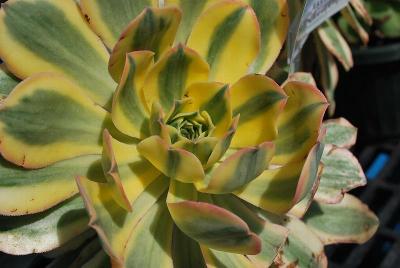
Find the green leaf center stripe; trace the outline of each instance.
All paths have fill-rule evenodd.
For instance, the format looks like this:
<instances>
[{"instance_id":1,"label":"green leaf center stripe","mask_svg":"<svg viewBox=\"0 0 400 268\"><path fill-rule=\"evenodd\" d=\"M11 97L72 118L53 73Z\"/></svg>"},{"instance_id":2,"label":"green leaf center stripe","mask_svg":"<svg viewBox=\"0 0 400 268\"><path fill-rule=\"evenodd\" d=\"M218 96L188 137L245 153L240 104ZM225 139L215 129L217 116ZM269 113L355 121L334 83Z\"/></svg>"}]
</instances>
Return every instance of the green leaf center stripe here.
<instances>
[{"instance_id":1,"label":"green leaf center stripe","mask_svg":"<svg viewBox=\"0 0 400 268\"><path fill-rule=\"evenodd\" d=\"M276 147L275 154L278 155L287 154L295 151L302 147L307 141L310 138L311 134L310 130L306 128L302 129L304 130L297 130L293 129L289 134L283 137L279 137L276 141Z\"/></svg>"},{"instance_id":2,"label":"green leaf center stripe","mask_svg":"<svg viewBox=\"0 0 400 268\"><path fill-rule=\"evenodd\" d=\"M208 50L207 55L207 61L211 68L211 73L217 66L217 62L220 55L229 41L236 28L239 24L246 11L246 7L241 7L234 11L214 30Z\"/></svg>"},{"instance_id":3,"label":"green leaf center stripe","mask_svg":"<svg viewBox=\"0 0 400 268\"><path fill-rule=\"evenodd\" d=\"M167 164L166 166L168 170L167 173L170 176L168 177L174 178L179 168L180 162L181 164L180 157L180 156L178 152L173 150L168 150Z\"/></svg>"},{"instance_id":4,"label":"green leaf center stripe","mask_svg":"<svg viewBox=\"0 0 400 268\"><path fill-rule=\"evenodd\" d=\"M133 124L139 128L145 127L146 122L144 123L146 116L143 111L143 107L139 98L141 97L137 95L137 90L135 87L134 79L135 81L135 75L137 67L134 60L130 57L126 57L129 61L130 67L129 73L123 88L120 91L119 102L123 111L126 116Z\"/></svg>"},{"instance_id":5,"label":"green leaf center stripe","mask_svg":"<svg viewBox=\"0 0 400 268\"><path fill-rule=\"evenodd\" d=\"M228 109L226 101L224 101L226 92L230 86L226 85L225 85L209 100L204 104L200 107L200 111L204 111L203 110L208 112L211 118L214 125L218 124L224 117L228 111Z\"/></svg>"},{"instance_id":6,"label":"green leaf center stripe","mask_svg":"<svg viewBox=\"0 0 400 268\"><path fill-rule=\"evenodd\" d=\"M283 125L279 127L279 133L291 133L302 126L304 121L317 109L322 105L326 104L322 102L317 102L319 103L314 103L309 105L305 107L299 111L287 122Z\"/></svg>"},{"instance_id":7,"label":"green leaf center stripe","mask_svg":"<svg viewBox=\"0 0 400 268\"><path fill-rule=\"evenodd\" d=\"M262 194L266 199L270 201L281 202L291 202L294 196L299 178L300 173L298 175L285 178L281 180L272 180L268 185L263 185L263 187L259 187L259 189L265 188L266 189Z\"/></svg>"},{"instance_id":8,"label":"green leaf center stripe","mask_svg":"<svg viewBox=\"0 0 400 268\"><path fill-rule=\"evenodd\" d=\"M72 181L77 174L84 174L91 177L102 176L102 171L98 155L92 155L75 158L74 159L62 161L48 167L39 169L29 170L29 171L21 167L14 165L0 157L0 170L1 176L0 183L0 187L12 187L27 186L31 184L36 184L57 181Z\"/></svg>"},{"instance_id":9,"label":"green leaf center stripe","mask_svg":"<svg viewBox=\"0 0 400 268\"><path fill-rule=\"evenodd\" d=\"M101 16L103 20L116 39L118 39L121 33L131 20L132 20L145 8L152 5L149 0L112 0L114 1L106 0L97 0L98 4L97 5L100 10ZM115 10L118 9L118 11Z\"/></svg>"},{"instance_id":10,"label":"green leaf center stripe","mask_svg":"<svg viewBox=\"0 0 400 268\"><path fill-rule=\"evenodd\" d=\"M266 111L272 107L275 103L285 98L285 97L280 94L276 92L267 91L261 94L255 96L246 101L245 103L234 109L233 113L236 117L236 115L240 114L240 118L239 125L249 120Z\"/></svg>"},{"instance_id":11,"label":"green leaf center stripe","mask_svg":"<svg viewBox=\"0 0 400 268\"><path fill-rule=\"evenodd\" d=\"M256 178L266 166L267 156L267 151L260 149L254 149L254 150L241 156L235 169L230 180L230 189L234 189L244 185L250 181Z\"/></svg>"},{"instance_id":12,"label":"green leaf center stripe","mask_svg":"<svg viewBox=\"0 0 400 268\"><path fill-rule=\"evenodd\" d=\"M266 44L271 35L270 35L273 29L275 21L279 15L278 11L279 7L276 1L255 0L251 0L250 4L254 11L257 17L260 26L261 38L261 44ZM268 53L267 49L268 46L263 45L260 47L260 51L255 63L254 62L253 69L258 70L261 68Z\"/></svg>"},{"instance_id":13,"label":"green leaf center stripe","mask_svg":"<svg viewBox=\"0 0 400 268\"><path fill-rule=\"evenodd\" d=\"M171 24L171 20L167 20L162 17L156 17L152 9L148 8L145 10L145 14L139 25L135 34L133 38L133 50L150 50L155 52L155 58L159 57L159 48L160 44L166 33L169 29Z\"/></svg>"},{"instance_id":14,"label":"green leaf center stripe","mask_svg":"<svg viewBox=\"0 0 400 268\"><path fill-rule=\"evenodd\" d=\"M202 256L200 247L198 243L186 235L175 225L174 226L173 233L172 240L173 238L172 245L173 248L172 253L174 263L174 267L179 268L191 267L195 267L202 268L207 267L204 260L203 256Z\"/></svg>"},{"instance_id":15,"label":"green leaf center stripe","mask_svg":"<svg viewBox=\"0 0 400 268\"><path fill-rule=\"evenodd\" d=\"M181 25L176 37L176 42L180 42L185 43L196 20L199 16L203 10L205 5L208 0L195 0L197 1L189 0L180 0L179 3L181 8L183 12L183 15Z\"/></svg>"},{"instance_id":16,"label":"green leaf center stripe","mask_svg":"<svg viewBox=\"0 0 400 268\"><path fill-rule=\"evenodd\" d=\"M172 55L167 61L163 69L160 73L158 78L159 98L163 108L167 109L173 106L174 100L181 99L187 78L188 74L188 69L191 62L191 59L185 55L184 49L182 47L178 47L177 52Z\"/></svg>"},{"instance_id":17,"label":"green leaf center stripe","mask_svg":"<svg viewBox=\"0 0 400 268\"><path fill-rule=\"evenodd\" d=\"M111 95L115 85L108 73L107 64L74 25L70 23L61 10L60 10L48 3L40 1L31 2L19 1L7 6L6 10L5 23L10 34L20 43L33 53L65 71L69 75L76 79L77 83L86 88L91 90L96 95L100 95L106 102ZM30 13L25 11L30 9ZM47 38L38 38L40 37L49 37Z\"/></svg>"},{"instance_id":18,"label":"green leaf center stripe","mask_svg":"<svg viewBox=\"0 0 400 268\"><path fill-rule=\"evenodd\" d=\"M23 97L18 104L1 111L0 116L0 120L5 126L5 130L9 135L30 145L44 145L58 142L73 141L82 144L92 144L94 137L98 136L100 141L101 132L99 128L99 124L103 119L74 100L64 95L48 89L38 89L32 95Z\"/></svg>"}]
</instances>

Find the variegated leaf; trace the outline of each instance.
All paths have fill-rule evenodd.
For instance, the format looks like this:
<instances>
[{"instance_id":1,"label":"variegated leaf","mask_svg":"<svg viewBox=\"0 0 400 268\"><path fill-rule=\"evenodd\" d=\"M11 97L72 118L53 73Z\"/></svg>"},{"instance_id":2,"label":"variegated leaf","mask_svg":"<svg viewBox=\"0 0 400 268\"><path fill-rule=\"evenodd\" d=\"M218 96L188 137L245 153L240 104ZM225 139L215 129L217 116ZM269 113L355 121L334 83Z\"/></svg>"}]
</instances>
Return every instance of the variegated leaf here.
<instances>
[{"instance_id":1,"label":"variegated leaf","mask_svg":"<svg viewBox=\"0 0 400 268\"><path fill-rule=\"evenodd\" d=\"M323 126L326 130L326 134L323 140L324 144L331 144L340 147L345 148L349 148L355 144L357 135L357 130L349 121L344 118L338 118L336 119L332 119L324 121Z\"/></svg>"},{"instance_id":2,"label":"variegated leaf","mask_svg":"<svg viewBox=\"0 0 400 268\"><path fill-rule=\"evenodd\" d=\"M12 0L6 3L0 11L0 57L6 64L10 71L18 77L24 79L40 72L51 72L62 74L78 84L91 99L99 104L108 106L111 95L116 85L108 73L107 66L109 55L102 43L85 22L74 0L57 1L45 0L24 0L20 1Z\"/></svg>"},{"instance_id":3,"label":"variegated leaf","mask_svg":"<svg viewBox=\"0 0 400 268\"><path fill-rule=\"evenodd\" d=\"M41 169L29 170L13 165L0 157L0 214L13 216L37 213L48 209L69 198L78 192L74 178L78 174L83 174L90 177L102 175L102 172L99 155L90 155L74 158L62 161Z\"/></svg>"},{"instance_id":4,"label":"variegated leaf","mask_svg":"<svg viewBox=\"0 0 400 268\"><path fill-rule=\"evenodd\" d=\"M130 21L140 14L144 8L152 6L158 7L158 0L115 0L111 1L103 0L81 0L79 2L81 9L84 14L86 19L93 30L101 38L108 48L112 49L118 40L122 31L123 31Z\"/></svg>"},{"instance_id":5,"label":"variegated leaf","mask_svg":"<svg viewBox=\"0 0 400 268\"><path fill-rule=\"evenodd\" d=\"M247 224L239 217L225 209L205 201L201 198L197 198L197 193L195 189L192 185L172 181L167 199L168 208L175 223L184 233L202 245L217 250L240 254L258 254L261 249L261 242L257 235L252 232Z\"/></svg>"},{"instance_id":6,"label":"variegated leaf","mask_svg":"<svg viewBox=\"0 0 400 268\"><path fill-rule=\"evenodd\" d=\"M193 83L200 82L204 82L208 80L209 70L208 64L193 50L179 44L178 46L167 51L151 69L146 77L143 90L147 106L150 110L154 102L158 102L162 107L165 113L169 114L170 111L173 107L176 100L180 100L184 96L186 88Z\"/></svg>"},{"instance_id":7,"label":"variegated leaf","mask_svg":"<svg viewBox=\"0 0 400 268\"><path fill-rule=\"evenodd\" d=\"M51 250L60 246L67 242L74 237L79 235L87 229L88 217L81 198L76 196L46 211L36 214L17 217L0 216L0 251L5 252L9 254L20 255L43 252Z\"/></svg>"},{"instance_id":8,"label":"variegated leaf","mask_svg":"<svg viewBox=\"0 0 400 268\"><path fill-rule=\"evenodd\" d=\"M260 28L254 11L244 3L239 1L221 1L211 6L203 12L194 26L188 40L187 45L195 50L207 61L211 68L210 79L214 81L218 81L226 83L233 83L246 73L250 65L255 59L259 52L260 48ZM231 57L234 53L235 57Z\"/></svg>"},{"instance_id":9,"label":"variegated leaf","mask_svg":"<svg viewBox=\"0 0 400 268\"><path fill-rule=\"evenodd\" d=\"M305 158L309 151L317 143L320 128L325 111L328 106L326 99L323 95L317 88L310 84L296 81L290 81L284 84L283 88L288 98L287 102L278 120L278 135L275 142L276 146L276 152L272 162L274 164L284 165L291 162L298 162Z\"/></svg>"},{"instance_id":10,"label":"variegated leaf","mask_svg":"<svg viewBox=\"0 0 400 268\"><path fill-rule=\"evenodd\" d=\"M359 36L363 44L366 45L369 41L369 37L368 32L367 32L359 21L356 15L350 6L348 6L341 10L341 13L343 17L347 22Z\"/></svg>"},{"instance_id":11,"label":"variegated leaf","mask_svg":"<svg viewBox=\"0 0 400 268\"><path fill-rule=\"evenodd\" d=\"M281 87L275 83L272 79L261 75L248 75L243 77L236 83L231 86L231 97L233 113L235 116L240 115L239 125L233 138L231 147L240 148L250 146L255 146L263 142L276 140L277 136L277 131L278 117L282 110L287 100L287 96Z\"/></svg>"},{"instance_id":12,"label":"variegated leaf","mask_svg":"<svg viewBox=\"0 0 400 268\"><path fill-rule=\"evenodd\" d=\"M321 161L324 167L322 172L319 186L316 194L315 199L322 202L331 203L335 203L340 202L346 192L357 187L365 185L367 183L366 178L361 166L355 156L351 152L346 149L327 146L322 157Z\"/></svg>"},{"instance_id":13,"label":"variegated leaf","mask_svg":"<svg viewBox=\"0 0 400 268\"><path fill-rule=\"evenodd\" d=\"M77 180L80 192L85 202L86 209L89 211L90 219L89 225L95 229L102 241L103 247L107 254L112 257L113 261L121 265L126 261L130 255L137 256L126 250L129 242L131 247L135 245L130 242L133 231L137 225L154 206L153 213L162 204L155 205L166 190L168 186L168 180L161 176L150 184L131 204L133 212L129 213L116 203L109 188L106 184L93 181L83 177L78 177ZM150 228L150 221L147 227ZM172 234L172 226L170 230Z\"/></svg>"},{"instance_id":14,"label":"variegated leaf","mask_svg":"<svg viewBox=\"0 0 400 268\"><path fill-rule=\"evenodd\" d=\"M201 180L204 178L204 171L201 162L194 154L182 149L171 147L168 143L158 136L150 136L138 144L137 148L140 154L145 158L159 170L167 176L174 179L184 182L193 182Z\"/></svg>"},{"instance_id":15,"label":"variegated leaf","mask_svg":"<svg viewBox=\"0 0 400 268\"><path fill-rule=\"evenodd\" d=\"M81 88L61 76L48 73L41 73L27 79L16 87L3 103L0 109L0 129L1 151L4 158L18 165L28 168L40 168L61 160L88 154L100 154L102 149L100 136L106 120L109 121L108 113L83 94Z\"/></svg>"},{"instance_id":16,"label":"variegated leaf","mask_svg":"<svg viewBox=\"0 0 400 268\"><path fill-rule=\"evenodd\" d=\"M353 59L350 47L349 46L343 37L334 24L331 20L328 20L322 24L318 29L318 33L321 40L326 47L337 59L343 66L345 70L349 70L353 65Z\"/></svg>"},{"instance_id":17,"label":"variegated leaf","mask_svg":"<svg viewBox=\"0 0 400 268\"><path fill-rule=\"evenodd\" d=\"M379 224L379 220L373 212L369 210L367 206L354 196L347 194L345 195L341 202L336 204L326 204L314 202L309 209L304 217L304 221L309 228L318 235L324 244L343 243L363 243L370 239L377 229Z\"/></svg>"},{"instance_id":18,"label":"variegated leaf","mask_svg":"<svg viewBox=\"0 0 400 268\"><path fill-rule=\"evenodd\" d=\"M147 108L144 102L142 88L148 69L152 67L154 63L153 60L154 53L150 51L136 51L126 55L125 65L120 82L113 97L112 110L111 114L113 123L122 132L127 135L138 138L142 138L149 134L148 123L149 116Z\"/></svg>"},{"instance_id":19,"label":"variegated leaf","mask_svg":"<svg viewBox=\"0 0 400 268\"><path fill-rule=\"evenodd\" d=\"M133 19L122 33L111 54L109 62L109 72L115 81L119 82L125 63L125 55L130 52L134 51L147 50L152 51L156 54L154 56L156 60L166 51L172 46L181 17L181 11L173 6L168 8L147 8L142 11L139 16Z\"/></svg>"}]
</instances>

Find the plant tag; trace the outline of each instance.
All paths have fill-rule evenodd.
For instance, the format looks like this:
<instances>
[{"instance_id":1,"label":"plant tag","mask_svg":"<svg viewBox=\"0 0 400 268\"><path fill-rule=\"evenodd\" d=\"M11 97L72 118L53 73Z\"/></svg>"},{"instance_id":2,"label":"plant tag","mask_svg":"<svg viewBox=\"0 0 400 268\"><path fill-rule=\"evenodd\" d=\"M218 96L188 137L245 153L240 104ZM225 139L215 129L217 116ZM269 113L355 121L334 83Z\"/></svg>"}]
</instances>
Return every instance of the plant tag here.
<instances>
[{"instance_id":1,"label":"plant tag","mask_svg":"<svg viewBox=\"0 0 400 268\"><path fill-rule=\"evenodd\" d=\"M304 6L303 11L297 14L290 27L288 35L288 63L290 67L290 73L292 73L296 70L295 66L302 48L308 37L310 33L322 23L343 8L348 4L349 0L306 0Z\"/></svg>"}]
</instances>

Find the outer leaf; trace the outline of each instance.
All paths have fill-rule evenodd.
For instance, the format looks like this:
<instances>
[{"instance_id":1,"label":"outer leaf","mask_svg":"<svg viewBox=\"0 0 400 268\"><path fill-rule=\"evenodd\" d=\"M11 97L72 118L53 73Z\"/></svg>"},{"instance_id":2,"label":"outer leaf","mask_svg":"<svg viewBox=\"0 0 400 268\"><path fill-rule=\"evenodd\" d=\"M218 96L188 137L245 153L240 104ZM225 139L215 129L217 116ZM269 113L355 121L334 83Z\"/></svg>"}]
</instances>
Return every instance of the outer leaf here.
<instances>
[{"instance_id":1,"label":"outer leaf","mask_svg":"<svg viewBox=\"0 0 400 268\"><path fill-rule=\"evenodd\" d=\"M135 144L125 144L111 137L106 129L103 137L104 145L102 166L109 186L117 203L129 211L131 211L131 205L136 199L153 181L159 177L160 172L155 168L146 160L141 157Z\"/></svg>"},{"instance_id":2,"label":"outer leaf","mask_svg":"<svg viewBox=\"0 0 400 268\"><path fill-rule=\"evenodd\" d=\"M230 212L217 206L203 202L187 201L168 203L168 207L175 224L186 234L203 245L218 250L241 254L258 254L261 249L261 242L257 236L249 230L247 224L238 217Z\"/></svg>"},{"instance_id":3,"label":"outer leaf","mask_svg":"<svg viewBox=\"0 0 400 268\"><path fill-rule=\"evenodd\" d=\"M102 166L107 183L112 193L114 199L121 207L130 212L132 212L132 208L129 200L126 194L122 184L118 169L118 166L116 162L114 150L112 146L112 138L110 134L106 128L103 132L103 145L102 162Z\"/></svg>"},{"instance_id":4,"label":"outer leaf","mask_svg":"<svg viewBox=\"0 0 400 268\"><path fill-rule=\"evenodd\" d=\"M368 207L355 197L348 194L345 195L341 202L336 204L325 204L314 202L304 217L304 221L310 229L316 233L323 242L324 244L343 243L363 243L370 239L376 231L378 227L379 221L375 214L367 208Z\"/></svg>"},{"instance_id":5,"label":"outer leaf","mask_svg":"<svg viewBox=\"0 0 400 268\"><path fill-rule=\"evenodd\" d=\"M327 268L327 259L324 253L323 245L317 236L301 221L294 217L285 218L284 226L289 229L289 234L287 243L284 247L281 254L275 261L275 265L279 267L304 267Z\"/></svg>"},{"instance_id":6,"label":"outer leaf","mask_svg":"<svg viewBox=\"0 0 400 268\"><path fill-rule=\"evenodd\" d=\"M196 241L203 245L217 250L221 250L234 253L247 254L257 254L260 249L260 242L257 236L249 230L247 224L234 214L225 209L211 204L208 196L201 195L198 199L196 190L192 185L171 181L167 200L168 208L175 223L181 231ZM196 202L197 199L202 202Z\"/></svg>"},{"instance_id":7,"label":"outer leaf","mask_svg":"<svg viewBox=\"0 0 400 268\"><path fill-rule=\"evenodd\" d=\"M274 144L269 142L265 142L256 147L245 148L238 151L226 159L209 172L205 181L201 181L195 184L199 191L209 193L230 193L247 184L253 180L263 172L268 167L269 163L273 156L275 149Z\"/></svg>"},{"instance_id":8,"label":"outer leaf","mask_svg":"<svg viewBox=\"0 0 400 268\"><path fill-rule=\"evenodd\" d=\"M149 72L146 78L143 90L148 109L152 106L153 102L159 102L166 113L168 113L173 107L175 100L180 100L184 96L185 90L191 83L206 81L208 78L209 68L206 62L194 51L179 44L178 46L166 52L162 57Z\"/></svg>"},{"instance_id":9,"label":"outer leaf","mask_svg":"<svg viewBox=\"0 0 400 268\"><path fill-rule=\"evenodd\" d=\"M147 8L128 25L121 35L118 42L113 49L109 62L109 70L111 75L115 81L119 81L125 62L125 55L131 51L148 50L155 52L155 59L157 59L167 50L172 46L181 18L181 13L179 9L173 7L160 9L156 8Z\"/></svg>"},{"instance_id":10,"label":"outer leaf","mask_svg":"<svg viewBox=\"0 0 400 268\"><path fill-rule=\"evenodd\" d=\"M111 1L105 0L81 0L79 3L82 10L89 24L95 33L100 36L104 43L111 49L113 48L121 33L131 20L137 16L145 8L149 6L157 6L158 1L154 0L115 0Z\"/></svg>"},{"instance_id":11,"label":"outer leaf","mask_svg":"<svg viewBox=\"0 0 400 268\"><path fill-rule=\"evenodd\" d=\"M345 19L343 16L340 16L337 21L337 23L336 25L343 35L343 36L350 45L356 46L361 44L361 41L358 35L353 29Z\"/></svg>"},{"instance_id":12,"label":"outer leaf","mask_svg":"<svg viewBox=\"0 0 400 268\"><path fill-rule=\"evenodd\" d=\"M122 264L126 257L125 253L125 249L131 234L134 228L165 191L168 186L168 179L161 177L150 184L135 200L132 204L132 213L128 213L115 202L111 192L107 185L91 181L80 176L77 180L80 192L84 199L86 208L89 212L91 218L89 223L97 232L102 241L104 250L113 258L113 261Z\"/></svg>"},{"instance_id":13,"label":"outer leaf","mask_svg":"<svg viewBox=\"0 0 400 268\"><path fill-rule=\"evenodd\" d=\"M259 75L247 75L241 79L231 87L231 94L233 113L235 115L240 115L240 119L238 128L232 142L232 147L240 148L250 146L254 146L266 141L273 141L277 136L277 126L278 116L286 102L286 93L273 80L267 77Z\"/></svg>"},{"instance_id":14,"label":"outer leaf","mask_svg":"<svg viewBox=\"0 0 400 268\"><path fill-rule=\"evenodd\" d=\"M216 250L211 249L204 246L201 246L202 253L206 262L208 268L209 267L210 268L229 267L253 268L255 266L253 264L246 256L227 252Z\"/></svg>"},{"instance_id":15,"label":"outer leaf","mask_svg":"<svg viewBox=\"0 0 400 268\"><path fill-rule=\"evenodd\" d=\"M312 85L316 87L316 83L312 74L311 73L303 72L297 72L289 74L289 76L286 82L291 81L295 81L307 83Z\"/></svg>"},{"instance_id":16,"label":"outer leaf","mask_svg":"<svg viewBox=\"0 0 400 268\"><path fill-rule=\"evenodd\" d=\"M297 203L306 197L306 195L313 191L311 190L316 188L319 182L318 178L321 171L320 166L320 162L324 149L324 144L318 143L310 150L310 152L307 157L299 180L293 202L295 204ZM312 200L313 196L309 199Z\"/></svg>"},{"instance_id":17,"label":"outer leaf","mask_svg":"<svg viewBox=\"0 0 400 268\"><path fill-rule=\"evenodd\" d=\"M207 267L199 245L197 242L187 236L175 225L173 231L173 239L172 243L173 253L172 251L173 264L175 268L185 268L190 267L203 268Z\"/></svg>"},{"instance_id":18,"label":"outer leaf","mask_svg":"<svg viewBox=\"0 0 400 268\"><path fill-rule=\"evenodd\" d=\"M345 40L337 29L331 20L328 20L322 24L318 29L318 33L321 40L326 47L329 51L329 52L333 54L343 66L348 71L353 65L353 60L350 47L348 45Z\"/></svg>"},{"instance_id":19,"label":"outer leaf","mask_svg":"<svg viewBox=\"0 0 400 268\"><path fill-rule=\"evenodd\" d=\"M25 0L21 1L11 0L0 10L0 56L4 61L11 72L23 79L39 72L53 72L62 74L79 84L84 90L96 103L104 105L108 102L115 87L115 84L110 77L107 70L108 53L98 38L85 23L74 1L70 0L61 1L41 0Z\"/></svg>"},{"instance_id":20,"label":"outer leaf","mask_svg":"<svg viewBox=\"0 0 400 268\"><path fill-rule=\"evenodd\" d=\"M262 245L260 254L252 256L247 256L255 265L257 267L270 267L274 259L285 242L288 235L287 229L279 225L271 223L260 218L243 203L243 202L231 195L214 195L212 198L214 203L236 214L248 224L251 230L259 236L262 242Z\"/></svg>"},{"instance_id":21,"label":"outer leaf","mask_svg":"<svg viewBox=\"0 0 400 268\"><path fill-rule=\"evenodd\" d=\"M287 212L293 205L293 200L298 182L305 162L299 162L297 163L291 163L276 169L266 170L259 176L251 182L236 191L234 194L256 206L268 211L279 214Z\"/></svg>"},{"instance_id":22,"label":"outer leaf","mask_svg":"<svg viewBox=\"0 0 400 268\"><path fill-rule=\"evenodd\" d=\"M289 18L287 2L286 0L245 0L246 3L249 3L255 12L260 26L261 38L261 44L260 51L255 61L250 68L250 73L256 72L264 74L268 71L277 58L285 41L289 26Z\"/></svg>"},{"instance_id":23,"label":"outer leaf","mask_svg":"<svg viewBox=\"0 0 400 268\"><path fill-rule=\"evenodd\" d=\"M131 136L138 138L142 138L148 134L148 113L147 108L144 102L142 88L144 82L144 78L148 70L153 64L153 59L154 53L150 51L138 51L136 52L132 52L126 55L125 65L120 82L114 95L111 114L113 122L118 129L125 134Z\"/></svg>"},{"instance_id":24,"label":"outer leaf","mask_svg":"<svg viewBox=\"0 0 400 268\"><path fill-rule=\"evenodd\" d=\"M314 35L314 38L316 46L316 51L318 56L318 60L321 74L320 75L321 84L325 94L330 104L329 109L330 116L334 113L335 109L335 105L334 92L336 88L338 81L339 77L337 65L332 55L328 51L317 36L318 35Z\"/></svg>"},{"instance_id":25,"label":"outer leaf","mask_svg":"<svg viewBox=\"0 0 400 268\"><path fill-rule=\"evenodd\" d=\"M16 166L0 158L0 214L5 215L20 215L36 213L50 208L65 200L78 192L74 179L75 174L85 174L91 177L102 173L100 162L100 156L95 155L84 156L62 161L42 169L32 170L27 170Z\"/></svg>"},{"instance_id":26,"label":"outer leaf","mask_svg":"<svg viewBox=\"0 0 400 268\"><path fill-rule=\"evenodd\" d=\"M365 185L367 183L365 175L358 161L352 153L346 149L331 147L330 146L325 148L321 161L324 166L321 176L320 183L315 198L320 201L330 203L338 203L343 197L345 192L347 192L357 187Z\"/></svg>"},{"instance_id":27,"label":"outer leaf","mask_svg":"<svg viewBox=\"0 0 400 268\"><path fill-rule=\"evenodd\" d=\"M43 73L32 77L19 84L4 102L0 109L0 127L1 153L8 160L16 164L29 168L37 168L46 166L57 161L87 154L101 154L101 136L103 125L107 119L107 113L83 94L80 88L59 75Z\"/></svg>"},{"instance_id":28,"label":"outer leaf","mask_svg":"<svg viewBox=\"0 0 400 268\"><path fill-rule=\"evenodd\" d=\"M197 1L189 0L164 0L166 6L173 5L177 5L182 11L182 19L175 39L175 43L186 43L188 36L189 36L196 21L203 11L211 5L219 0L195 0Z\"/></svg>"},{"instance_id":29,"label":"outer leaf","mask_svg":"<svg viewBox=\"0 0 400 268\"><path fill-rule=\"evenodd\" d=\"M87 227L88 218L81 198L76 196L44 212L31 215L16 217L10 217L0 216L0 250L9 254L21 255L44 252L58 247L85 231Z\"/></svg>"},{"instance_id":30,"label":"outer leaf","mask_svg":"<svg viewBox=\"0 0 400 268\"><path fill-rule=\"evenodd\" d=\"M350 6L348 6L341 10L341 13L343 17L349 24L353 29L359 36L365 46L369 41L369 36L367 32L359 21L356 15Z\"/></svg>"},{"instance_id":31,"label":"outer leaf","mask_svg":"<svg viewBox=\"0 0 400 268\"><path fill-rule=\"evenodd\" d=\"M372 19L365 6L363 0L351 0L350 2L352 7L354 8L357 14L358 15L369 25L371 25L373 23Z\"/></svg>"},{"instance_id":32,"label":"outer leaf","mask_svg":"<svg viewBox=\"0 0 400 268\"><path fill-rule=\"evenodd\" d=\"M340 118L336 119L332 119L324 121L323 126L326 130L326 134L324 138L323 142L327 144L331 144L336 146L345 148L349 148L355 144L357 135L357 129L348 121L344 118Z\"/></svg>"},{"instance_id":33,"label":"outer leaf","mask_svg":"<svg viewBox=\"0 0 400 268\"><path fill-rule=\"evenodd\" d=\"M156 168L169 177L184 182L194 182L204 178L204 173L202 165L199 159L191 153L182 149L170 147L169 144L158 136L152 136L139 143L137 148L140 154L156 167Z\"/></svg>"},{"instance_id":34,"label":"outer leaf","mask_svg":"<svg viewBox=\"0 0 400 268\"><path fill-rule=\"evenodd\" d=\"M165 201L160 199L136 225L126 245L124 267L147 267L151 268L166 267L173 267L173 262L171 252L172 240L173 222L169 214L165 204Z\"/></svg>"},{"instance_id":35,"label":"outer leaf","mask_svg":"<svg viewBox=\"0 0 400 268\"><path fill-rule=\"evenodd\" d=\"M0 100L6 97L19 82L19 79L17 78L8 71L5 65L6 64L0 64Z\"/></svg>"},{"instance_id":36,"label":"outer leaf","mask_svg":"<svg viewBox=\"0 0 400 268\"><path fill-rule=\"evenodd\" d=\"M260 48L260 31L256 16L251 8L238 1L221 1L209 7L199 18L193 29L188 41L188 46L196 50L202 57L206 59L211 68L211 80L223 82L234 82L246 73L250 65L256 57ZM234 53L235 57L231 57Z\"/></svg>"},{"instance_id":37,"label":"outer leaf","mask_svg":"<svg viewBox=\"0 0 400 268\"><path fill-rule=\"evenodd\" d=\"M289 97L286 105L278 121L278 137L275 142L276 146L276 153L271 163L282 165L291 162L296 162L301 161L315 144L318 138L320 128L325 111L328 105L324 96L319 90L310 84L294 81L289 81L283 86L284 90Z\"/></svg>"},{"instance_id":38,"label":"outer leaf","mask_svg":"<svg viewBox=\"0 0 400 268\"><path fill-rule=\"evenodd\" d=\"M294 163L291 163L281 167L264 171L261 175L245 186L236 191L235 195L245 200L258 207L276 214L282 214L286 212L306 196L307 193L311 191L317 181L318 173L318 168L323 148L320 144L316 144L311 151L306 160Z\"/></svg>"},{"instance_id":39,"label":"outer leaf","mask_svg":"<svg viewBox=\"0 0 400 268\"><path fill-rule=\"evenodd\" d=\"M232 111L230 97L230 93L228 85L217 82L209 82L205 83L196 83L189 86L184 96L191 99L185 103L182 108L182 112L205 111L209 114L215 127L212 133L213 136L218 137L222 137L231 125L232 117Z\"/></svg>"}]
</instances>

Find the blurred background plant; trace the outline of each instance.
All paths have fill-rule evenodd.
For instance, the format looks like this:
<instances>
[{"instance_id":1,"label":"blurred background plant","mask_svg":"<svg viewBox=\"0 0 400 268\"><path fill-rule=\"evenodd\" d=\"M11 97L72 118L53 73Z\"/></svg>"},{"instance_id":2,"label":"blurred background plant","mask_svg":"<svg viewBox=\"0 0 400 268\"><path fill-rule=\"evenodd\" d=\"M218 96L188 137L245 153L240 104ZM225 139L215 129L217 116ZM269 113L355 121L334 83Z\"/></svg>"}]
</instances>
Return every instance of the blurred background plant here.
<instances>
[{"instance_id":1,"label":"blurred background plant","mask_svg":"<svg viewBox=\"0 0 400 268\"><path fill-rule=\"evenodd\" d=\"M315 78L319 88L323 90L330 103L329 112L329 116L333 116L336 108L335 91L339 82L339 76L348 71L354 66L353 54L358 52L358 49L398 42L400 35L400 2L396 0L388 0L384 1L376 0L351 0L348 5L333 17L327 20L312 33L306 43L302 52L300 65L296 67L303 72L311 72ZM283 49L279 58L268 74L278 80L282 80L288 75L289 69L287 61L287 49ZM302 9L303 5L302 1L292 0L288 0L289 4L290 16L292 20ZM368 55L365 57L369 58L372 56Z\"/></svg>"}]
</instances>

